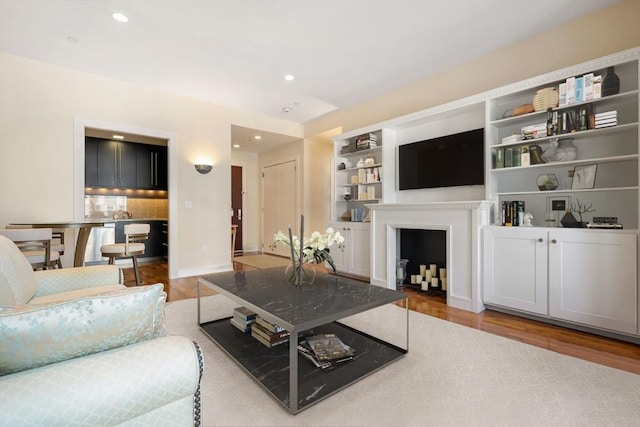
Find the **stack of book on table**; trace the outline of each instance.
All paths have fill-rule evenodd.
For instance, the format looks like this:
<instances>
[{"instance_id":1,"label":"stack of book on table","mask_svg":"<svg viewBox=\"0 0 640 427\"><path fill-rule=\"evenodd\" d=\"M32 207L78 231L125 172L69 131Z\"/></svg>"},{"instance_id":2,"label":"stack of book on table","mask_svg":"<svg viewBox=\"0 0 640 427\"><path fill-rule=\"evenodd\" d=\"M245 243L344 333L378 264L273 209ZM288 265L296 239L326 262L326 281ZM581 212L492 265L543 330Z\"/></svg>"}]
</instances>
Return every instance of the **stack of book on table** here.
<instances>
[{"instance_id":1,"label":"stack of book on table","mask_svg":"<svg viewBox=\"0 0 640 427\"><path fill-rule=\"evenodd\" d=\"M290 333L281 327L258 316L255 320L255 323L251 323L251 336L269 348L289 341Z\"/></svg>"},{"instance_id":2,"label":"stack of book on table","mask_svg":"<svg viewBox=\"0 0 640 427\"><path fill-rule=\"evenodd\" d=\"M340 363L353 359L354 351L351 347L343 343L340 338L333 334L317 334L300 341L298 348L299 353L324 371L331 370Z\"/></svg>"},{"instance_id":3,"label":"stack of book on table","mask_svg":"<svg viewBox=\"0 0 640 427\"><path fill-rule=\"evenodd\" d=\"M230 320L231 324L240 330L245 333L249 333L251 330L251 325L256 321L257 314L253 312L245 307L236 307L233 312L233 316Z\"/></svg>"}]
</instances>

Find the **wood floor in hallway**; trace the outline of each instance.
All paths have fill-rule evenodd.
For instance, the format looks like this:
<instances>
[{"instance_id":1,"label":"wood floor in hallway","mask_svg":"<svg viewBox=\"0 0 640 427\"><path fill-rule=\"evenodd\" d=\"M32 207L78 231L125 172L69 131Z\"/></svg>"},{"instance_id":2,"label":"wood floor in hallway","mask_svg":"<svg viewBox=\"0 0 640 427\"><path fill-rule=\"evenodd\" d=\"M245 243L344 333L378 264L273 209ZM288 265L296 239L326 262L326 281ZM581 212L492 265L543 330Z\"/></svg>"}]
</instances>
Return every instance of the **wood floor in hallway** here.
<instances>
[{"instance_id":1,"label":"wood floor in hallway","mask_svg":"<svg viewBox=\"0 0 640 427\"><path fill-rule=\"evenodd\" d=\"M406 290L409 297L409 308L414 311L519 341L563 354L634 373L640 374L640 346L630 343L561 327L541 322L489 310L477 314L446 306L445 298L427 296L420 291ZM169 280L167 262L160 261L140 264L142 282L146 284L163 283L168 297L168 301L173 301L196 297L196 277ZM136 285L132 269L124 269L127 286ZM234 262L234 269L238 271L252 268ZM205 294L216 293L206 288Z\"/></svg>"}]
</instances>

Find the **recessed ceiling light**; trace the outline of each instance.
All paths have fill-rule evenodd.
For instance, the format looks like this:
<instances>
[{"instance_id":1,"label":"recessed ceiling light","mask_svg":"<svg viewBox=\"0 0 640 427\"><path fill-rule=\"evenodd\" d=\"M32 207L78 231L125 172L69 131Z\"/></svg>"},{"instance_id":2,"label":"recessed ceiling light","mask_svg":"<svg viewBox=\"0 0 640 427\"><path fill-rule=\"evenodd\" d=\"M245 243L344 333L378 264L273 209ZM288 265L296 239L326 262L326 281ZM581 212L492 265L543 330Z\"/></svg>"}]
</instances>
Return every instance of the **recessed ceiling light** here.
<instances>
[{"instance_id":1,"label":"recessed ceiling light","mask_svg":"<svg viewBox=\"0 0 640 427\"><path fill-rule=\"evenodd\" d=\"M288 81L291 81L295 79L295 76L290 74L288 74L284 76L284 79Z\"/></svg>"},{"instance_id":2,"label":"recessed ceiling light","mask_svg":"<svg viewBox=\"0 0 640 427\"><path fill-rule=\"evenodd\" d=\"M79 41L79 39L77 37L73 36L68 36L67 39L69 42L74 43L78 43Z\"/></svg>"},{"instance_id":3,"label":"recessed ceiling light","mask_svg":"<svg viewBox=\"0 0 640 427\"><path fill-rule=\"evenodd\" d=\"M255 135L254 138L256 140L260 140L262 137L259 135Z\"/></svg>"},{"instance_id":4,"label":"recessed ceiling light","mask_svg":"<svg viewBox=\"0 0 640 427\"><path fill-rule=\"evenodd\" d=\"M114 135L112 136L114 139L123 140L124 138L124 136L120 135Z\"/></svg>"},{"instance_id":5,"label":"recessed ceiling light","mask_svg":"<svg viewBox=\"0 0 640 427\"><path fill-rule=\"evenodd\" d=\"M238 144L234 144L233 147L236 148L240 148L240 145Z\"/></svg>"},{"instance_id":6,"label":"recessed ceiling light","mask_svg":"<svg viewBox=\"0 0 640 427\"><path fill-rule=\"evenodd\" d=\"M124 23L128 22L128 17L125 15L121 13L113 13L112 16L116 21Z\"/></svg>"}]
</instances>

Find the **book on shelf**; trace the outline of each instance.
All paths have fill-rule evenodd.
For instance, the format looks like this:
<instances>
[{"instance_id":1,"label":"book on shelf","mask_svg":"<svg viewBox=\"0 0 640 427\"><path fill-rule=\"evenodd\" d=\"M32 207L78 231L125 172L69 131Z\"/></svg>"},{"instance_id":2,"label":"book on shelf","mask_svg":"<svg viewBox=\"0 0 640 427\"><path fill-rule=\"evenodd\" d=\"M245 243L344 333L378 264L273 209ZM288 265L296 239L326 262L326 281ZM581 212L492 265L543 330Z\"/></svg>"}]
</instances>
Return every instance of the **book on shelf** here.
<instances>
[{"instance_id":1,"label":"book on shelf","mask_svg":"<svg viewBox=\"0 0 640 427\"><path fill-rule=\"evenodd\" d=\"M285 330L278 332L272 332L263 327L257 323L253 323L251 325L251 329L252 337L254 334L261 336L265 340L272 343L279 341L290 336L290 332Z\"/></svg>"},{"instance_id":2,"label":"book on shelf","mask_svg":"<svg viewBox=\"0 0 640 427\"><path fill-rule=\"evenodd\" d=\"M583 102L584 100L583 96L584 88L584 78L582 77L576 77L575 80L575 101L576 103Z\"/></svg>"},{"instance_id":3,"label":"book on shelf","mask_svg":"<svg viewBox=\"0 0 640 427\"><path fill-rule=\"evenodd\" d=\"M558 88L559 98L559 106L561 107L566 105L567 103L567 97L566 99L567 93L567 84L568 83L564 82L559 84L559 90Z\"/></svg>"},{"instance_id":4,"label":"book on shelf","mask_svg":"<svg viewBox=\"0 0 640 427\"><path fill-rule=\"evenodd\" d=\"M521 149L521 166L530 166L530 159L529 146L522 146Z\"/></svg>"},{"instance_id":5,"label":"book on shelf","mask_svg":"<svg viewBox=\"0 0 640 427\"><path fill-rule=\"evenodd\" d=\"M495 164L495 168L498 169L504 168L504 148L500 148L496 150Z\"/></svg>"},{"instance_id":6,"label":"book on shelf","mask_svg":"<svg viewBox=\"0 0 640 427\"><path fill-rule=\"evenodd\" d=\"M513 147L506 147L504 150L504 166L505 168L509 168L513 166Z\"/></svg>"},{"instance_id":7,"label":"book on shelf","mask_svg":"<svg viewBox=\"0 0 640 427\"><path fill-rule=\"evenodd\" d=\"M567 84L566 93L566 105L569 105L575 103L575 81L576 81L575 77L571 77L566 79L566 86Z\"/></svg>"},{"instance_id":8,"label":"book on shelf","mask_svg":"<svg viewBox=\"0 0 640 427\"><path fill-rule=\"evenodd\" d=\"M501 216L502 214L502 226L520 226L524 224L525 202L523 201L502 201L501 205L502 209Z\"/></svg>"},{"instance_id":9,"label":"book on shelf","mask_svg":"<svg viewBox=\"0 0 640 427\"><path fill-rule=\"evenodd\" d=\"M617 110L611 110L609 111L597 113L595 115L596 119L601 118L605 118L616 117L619 115L618 114Z\"/></svg>"},{"instance_id":10,"label":"book on shelf","mask_svg":"<svg viewBox=\"0 0 640 427\"><path fill-rule=\"evenodd\" d=\"M583 94L584 98L584 101L589 101L593 99L593 86L594 74L592 73L588 73L583 76L584 86Z\"/></svg>"},{"instance_id":11,"label":"book on shelf","mask_svg":"<svg viewBox=\"0 0 640 427\"><path fill-rule=\"evenodd\" d=\"M603 118L595 119L595 122L593 122L597 125L599 124L612 123L618 123L618 119L617 117L613 117L611 118Z\"/></svg>"}]
</instances>

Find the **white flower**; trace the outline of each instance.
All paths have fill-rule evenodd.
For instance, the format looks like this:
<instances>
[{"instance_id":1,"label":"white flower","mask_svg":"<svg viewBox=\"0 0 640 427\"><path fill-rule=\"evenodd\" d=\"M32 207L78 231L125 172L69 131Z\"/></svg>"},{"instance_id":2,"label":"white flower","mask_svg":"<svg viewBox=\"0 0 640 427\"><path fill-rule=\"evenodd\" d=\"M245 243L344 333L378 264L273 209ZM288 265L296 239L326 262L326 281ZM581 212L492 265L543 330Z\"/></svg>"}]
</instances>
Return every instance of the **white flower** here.
<instances>
[{"instance_id":1,"label":"white flower","mask_svg":"<svg viewBox=\"0 0 640 427\"><path fill-rule=\"evenodd\" d=\"M308 239L303 242L303 261L309 263L321 263L325 261L329 263L333 270L336 271L333 259L330 254L329 248L336 243L339 249L343 250L344 239L339 232L335 232L332 227L328 227L324 235L315 230ZM297 236L292 236L291 240L282 231L278 231L273 238L274 243L271 246L272 250L280 244L293 249L294 255L297 259L299 257L300 241Z\"/></svg>"}]
</instances>

